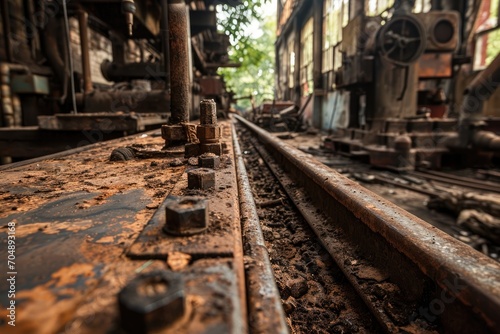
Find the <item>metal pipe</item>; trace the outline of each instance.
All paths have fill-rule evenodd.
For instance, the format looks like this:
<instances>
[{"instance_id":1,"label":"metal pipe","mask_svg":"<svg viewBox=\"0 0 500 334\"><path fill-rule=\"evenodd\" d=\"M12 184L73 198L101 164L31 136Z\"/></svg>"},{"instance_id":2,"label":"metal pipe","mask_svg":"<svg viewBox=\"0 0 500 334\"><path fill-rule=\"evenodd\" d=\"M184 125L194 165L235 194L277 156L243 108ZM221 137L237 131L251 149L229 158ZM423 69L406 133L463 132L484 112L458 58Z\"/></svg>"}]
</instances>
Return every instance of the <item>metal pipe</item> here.
<instances>
[{"instance_id":1,"label":"metal pipe","mask_svg":"<svg viewBox=\"0 0 500 334\"><path fill-rule=\"evenodd\" d=\"M82 68L83 80L83 85L84 93L87 94L93 91L93 88L91 74L90 53L89 48L88 15L81 7L78 12L78 18L80 39L81 55Z\"/></svg>"},{"instance_id":2,"label":"metal pipe","mask_svg":"<svg viewBox=\"0 0 500 334\"><path fill-rule=\"evenodd\" d=\"M242 230L247 246L244 253L245 257L246 279L247 283L249 319L251 319L250 333L288 333L285 317L279 293L275 281L268 253L262 232L257 211L247 173L241 149L239 145L234 125L232 125L233 141L240 201L240 210Z\"/></svg>"},{"instance_id":3,"label":"metal pipe","mask_svg":"<svg viewBox=\"0 0 500 334\"><path fill-rule=\"evenodd\" d=\"M168 105L168 97L164 90L142 91L100 91L96 90L89 94L76 93L76 98L79 102L78 108L85 112L119 112L117 111L128 112L147 113L156 112L160 113L162 112L166 113L165 105Z\"/></svg>"},{"instance_id":4,"label":"metal pipe","mask_svg":"<svg viewBox=\"0 0 500 334\"><path fill-rule=\"evenodd\" d=\"M135 80L143 80L158 81L166 79L163 64L146 62L138 62L123 64L115 62L111 62L108 60L104 60L101 64L101 72L106 80L115 82Z\"/></svg>"},{"instance_id":5,"label":"metal pipe","mask_svg":"<svg viewBox=\"0 0 500 334\"><path fill-rule=\"evenodd\" d=\"M184 0L170 0L168 6L169 50L176 50L169 56L170 64L171 108L170 106L171 115L168 123L172 125L188 122L189 118L190 101L189 99L191 86L189 80L189 60L188 19L188 12Z\"/></svg>"},{"instance_id":6,"label":"metal pipe","mask_svg":"<svg viewBox=\"0 0 500 334\"><path fill-rule=\"evenodd\" d=\"M168 4L168 0L161 0L162 15L161 28L162 37L163 57L163 64L165 76L165 90L168 92L170 89L170 60L169 37L169 27Z\"/></svg>"}]
</instances>

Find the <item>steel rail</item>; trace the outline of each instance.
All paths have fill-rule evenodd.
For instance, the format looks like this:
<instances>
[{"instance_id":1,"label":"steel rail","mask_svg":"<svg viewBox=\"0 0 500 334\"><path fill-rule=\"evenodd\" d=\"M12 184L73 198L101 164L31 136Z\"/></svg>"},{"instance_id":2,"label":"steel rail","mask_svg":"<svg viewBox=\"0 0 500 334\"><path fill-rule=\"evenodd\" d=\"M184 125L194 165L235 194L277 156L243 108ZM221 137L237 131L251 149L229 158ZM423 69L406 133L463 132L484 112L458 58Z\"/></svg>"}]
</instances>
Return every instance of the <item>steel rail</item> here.
<instances>
[{"instance_id":1,"label":"steel rail","mask_svg":"<svg viewBox=\"0 0 500 334\"><path fill-rule=\"evenodd\" d=\"M285 318L280 296L275 281L271 264L260 225L257 209L255 204L237 136L234 126L232 124L233 142L236 168L240 201L240 213L243 237L245 240L245 270L247 278L247 282L249 319L249 333L271 333L284 334L289 333Z\"/></svg>"},{"instance_id":2,"label":"steel rail","mask_svg":"<svg viewBox=\"0 0 500 334\"><path fill-rule=\"evenodd\" d=\"M398 284L404 294L421 302L427 300L429 306L436 300L442 302L444 306L436 316L441 318L445 331L462 332L473 329L500 333L500 264L384 199L322 164L309 155L294 148L241 117L234 117L253 132L285 170L294 176L294 180L305 188L311 198L330 218L331 224L341 227L345 234L357 242L359 250L387 269L392 280ZM431 290L424 288L429 284L435 287ZM444 305L444 296L447 297L448 304Z\"/></svg>"},{"instance_id":3,"label":"steel rail","mask_svg":"<svg viewBox=\"0 0 500 334\"><path fill-rule=\"evenodd\" d=\"M428 172L414 171L409 173L413 176L448 184L464 187L476 190L500 193L500 186L491 184L478 183L473 180L469 181L470 180L459 179L456 177L451 176L439 175L436 173Z\"/></svg>"}]
</instances>

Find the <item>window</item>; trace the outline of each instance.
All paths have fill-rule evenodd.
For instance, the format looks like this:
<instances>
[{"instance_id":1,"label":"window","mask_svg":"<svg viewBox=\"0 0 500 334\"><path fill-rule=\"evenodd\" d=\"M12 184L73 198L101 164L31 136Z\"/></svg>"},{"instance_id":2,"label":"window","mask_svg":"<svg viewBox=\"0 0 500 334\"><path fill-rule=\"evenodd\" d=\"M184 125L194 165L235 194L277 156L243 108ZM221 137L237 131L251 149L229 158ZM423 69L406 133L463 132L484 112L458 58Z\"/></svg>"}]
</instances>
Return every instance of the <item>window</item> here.
<instances>
[{"instance_id":1,"label":"window","mask_svg":"<svg viewBox=\"0 0 500 334\"><path fill-rule=\"evenodd\" d=\"M280 86L284 86L286 87L288 86L287 81L288 77L287 73L288 69L288 57L284 56L286 55L286 44L282 44L279 49L278 55L279 63L279 70L278 74L279 82Z\"/></svg>"},{"instance_id":2,"label":"window","mask_svg":"<svg viewBox=\"0 0 500 334\"><path fill-rule=\"evenodd\" d=\"M295 62L296 64L295 57L295 53L294 49L295 47L295 43L294 41L295 35L292 34L289 38L287 43L287 47L288 55L287 53L288 65L288 87L292 89L295 85Z\"/></svg>"},{"instance_id":3,"label":"window","mask_svg":"<svg viewBox=\"0 0 500 334\"><path fill-rule=\"evenodd\" d=\"M386 10L392 7L394 3L394 0L366 0L365 6L367 15L370 16L375 16L379 15Z\"/></svg>"},{"instance_id":4,"label":"window","mask_svg":"<svg viewBox=\"0 0 500 334\"><path fill-rule=\"evenodd\" d=\"M349 0L325 0L323 14L323 45L322 49L323 53L323 61L322 72L325 73L336 69L335 65L339 61L333 58L337 57L337 52L333 50L342 40L342 28L346 26L349 20Z\"/></svg>"},{"instance_id":5,"label":"window","mask_svg":"<svg viewBox=\"0 0 500 334\"><path fill-rule=\"evenodd\" d=\"M311 17L307 22L302 29L301 34L301 47L300 70L300 77L301 81L302 95L305 96L312 94L313 90L313 18Z\"/></svg>"},{"instance_id":6,"label":"window","mask_svg":"<svg viewBox=\"0 0 500 334\"><path fill-rule=\"evenodd\" d=\"M477 28L476 31L480 32L497 27L499 22L498 23L499 5L499 0L492 0L490 1L483 1L482 3L480 12L478 16Z\"/></svg>"},{"instance_id":7,"label":"window","mask_svg":"<svg viewBox=\"0 0 500 334\"><path fill-rule=\"evenodd\" d=\"M474 70L481 70L488 66L499 53L500 51L500 26L498 18L499 16L499 4L500 0L493 0L489 1L483 1L481 7L476 24L475 49L474 56Z\"/></svg>"},{"instance_id":8,"label":"window","mask_svg":"<svg viewBox=\"0 0 500 334\"><path fill-rule=\"evenodd\" d=\"M414 13L422 13L429 12L432 8L431 0L417 0L415 3L413 10Z\"/></svg>"}]
</instances>

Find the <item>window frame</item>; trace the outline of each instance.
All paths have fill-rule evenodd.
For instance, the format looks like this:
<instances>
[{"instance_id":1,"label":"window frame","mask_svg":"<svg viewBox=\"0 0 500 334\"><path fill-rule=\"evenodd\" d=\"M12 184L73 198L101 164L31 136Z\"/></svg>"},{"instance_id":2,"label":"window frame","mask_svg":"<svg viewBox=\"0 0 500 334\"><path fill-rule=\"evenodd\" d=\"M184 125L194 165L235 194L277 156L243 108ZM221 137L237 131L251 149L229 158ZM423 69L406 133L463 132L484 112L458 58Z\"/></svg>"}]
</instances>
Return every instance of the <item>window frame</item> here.
<instances>
[{"instance_id":1,"label":"window frame","mask_svg":"<svg viewBox=\"0 0 500 334\"><path fill-rule=\"evenodd\" d=\"M299 63L300 79L301 95L306 96L313 93L314 89L313 66L314 68L314 18L312 15L306 22L303 26L300 33L300 44L301 48L300 53L300 65Z\"/></svg>"},{"instance_id":2,"label":"window frame","mask_svg":"<svg viewBox=\"0 0 500 334\"><path fill-rule=\"evenodd\" d=\"M480 71L485 69L497 55L493 55L488 63L487 49L489 44L487 41L485 46L479 44L480 39L485 38L490 38L488 37L495 33L498 33L500 38L500 0L491 0L496 2L497 7L496 14L496 24L492 26L487 26L484 28L477 23L478 26L474 27L473 50L473 58L472 67L473 71ZM484 48L482 52L485 52L484 58L484 62L478 65L477 62L478 57L477 54L479 47ZM500 40L493 38L493 42L497 41L500 44ZM482 7L480 11L479 16L482 11ZM490 17L491 15L491 8L490 10ZM500 46L498 49L500 50Z\"/></svg>"},{"instance_id":3,"label":"window frame","mask_svg":"<svg viewBox=\"0 0 500 334\"><path fill-rule=\"evenodd\" d=\"M347 26L351 19L350 10L351 0L326 0L324 4L323 13L323 25L322 48L323 61L322 62L322 75L336 70L339 68L338 64L341 59L336 59L337 57L341 58L341 54L339 55L338 51L343 40L343 29Z\"/></svg>"}]
</instances>

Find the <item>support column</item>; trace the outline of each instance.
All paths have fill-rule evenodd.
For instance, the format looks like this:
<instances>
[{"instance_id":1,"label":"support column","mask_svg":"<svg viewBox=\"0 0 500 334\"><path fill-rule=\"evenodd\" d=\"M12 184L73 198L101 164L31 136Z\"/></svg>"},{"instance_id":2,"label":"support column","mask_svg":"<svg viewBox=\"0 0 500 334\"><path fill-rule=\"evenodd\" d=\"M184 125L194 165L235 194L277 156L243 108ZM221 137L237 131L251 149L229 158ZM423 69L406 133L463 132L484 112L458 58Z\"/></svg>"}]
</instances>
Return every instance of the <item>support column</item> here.
<instances>
[{"instance_id":1,"label":"support column","mask_svg":"<svg viewBox=\"0 0 500 334\"><path fill-rule=\"evenodd\" d=\"M189 99L190 93L189 55L188 24L188 12L184 0L170 0L168 6L168 14L169 18L168 25L169 33L170 63L171 108L170 106L171 116L168 123L172 125L187 122L189 121L189 111L190 103Z\"/></svg>"}]
</instances>

